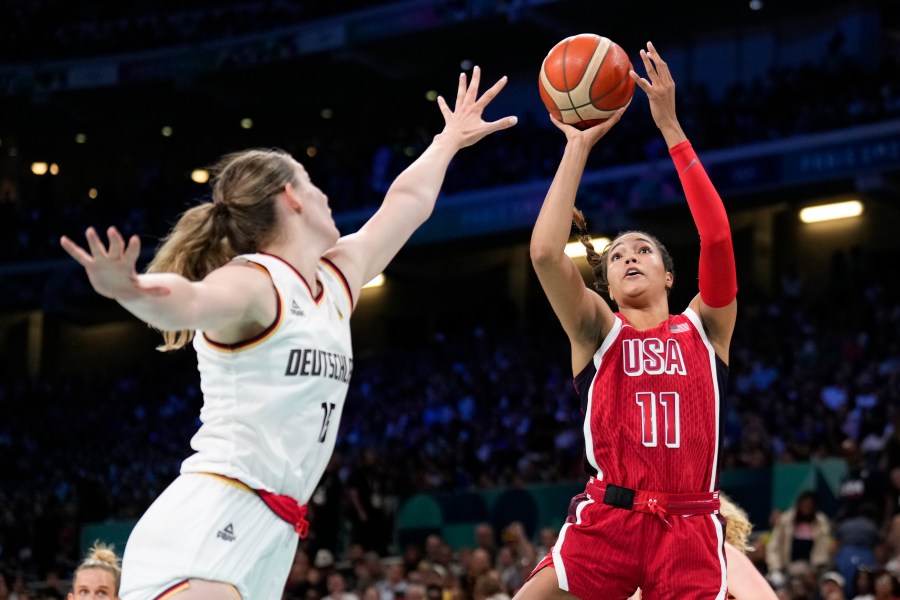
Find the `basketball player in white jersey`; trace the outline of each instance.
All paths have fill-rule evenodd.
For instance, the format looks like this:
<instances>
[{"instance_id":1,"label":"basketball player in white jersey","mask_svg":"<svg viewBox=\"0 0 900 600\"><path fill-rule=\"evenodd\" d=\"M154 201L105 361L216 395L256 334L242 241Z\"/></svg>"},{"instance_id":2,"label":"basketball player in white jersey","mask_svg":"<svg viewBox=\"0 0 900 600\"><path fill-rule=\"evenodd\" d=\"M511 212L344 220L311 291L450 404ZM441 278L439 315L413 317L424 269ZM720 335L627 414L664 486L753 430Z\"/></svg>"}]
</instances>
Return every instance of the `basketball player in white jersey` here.
<instances>
[{"instance_id":1,"label":"basketball player in white jersey","mask_svg":"<svg viewBox=\"0 0 900 600\"><path fill-rule=\"evenodd\" d=\"M135 273L140 241L134 235L126 242L115 228L108 229L108 248L92 228L86 231L87 251L63 236L61 246L85 268L93 288L165 334L164 350L180 348L192 340L197 353L204 402L200 416L202 424L191 443L195 453L183 462L181 474L147 510L130 537L124 553L121 596L125 600L164 599L280 599L299 539L306 534L305 507L332 453L353 366L349 320L363 284L381 272L413 233L431 214L449 164L457 151L517 122L514 116L488 123L481 118L483 110L505 85L504 77L478 98L479 68L474 69L470 85L461 73L454 110L441 97L437 100L446 125L425 152L394 181L378 211L358 232L341 238L332 218L327 196L312 183L304 168L284 152L254 149L224 157L216 171L212 200L188 210L173 228L144 275Z\"/></svg>"}]
</instances>

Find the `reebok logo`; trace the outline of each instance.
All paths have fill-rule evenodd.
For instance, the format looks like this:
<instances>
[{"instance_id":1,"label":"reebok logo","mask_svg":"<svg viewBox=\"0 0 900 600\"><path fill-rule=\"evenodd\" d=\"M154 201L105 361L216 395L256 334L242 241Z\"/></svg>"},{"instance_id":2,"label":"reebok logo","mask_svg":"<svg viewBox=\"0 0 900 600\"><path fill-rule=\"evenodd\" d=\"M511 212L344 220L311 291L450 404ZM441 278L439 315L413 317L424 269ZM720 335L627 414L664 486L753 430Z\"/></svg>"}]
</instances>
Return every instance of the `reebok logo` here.
<instances>
[{"instance_id":1,"label":"reebok logo","mask_svg":"<svg viewBox=\"0 0 900 600\"><path fill-rule=\"evenodd\" d=\"M297 316L304 316L305 314L304 312L296 301L297 300L291 299L291 305L290 309L291 313Z\"/></svg>"},{"instance_id":2,"label":"reebok logo","mask_svg":"<svg viewBox=\"0 0 900 600\"><path fill-rule=\"evenodd\" d=\"M234 542L236 538L234 534L233 526L230 522L224 529L220 530L217 534L217 538L230 542Z\"/></svg>"}]
</instances>

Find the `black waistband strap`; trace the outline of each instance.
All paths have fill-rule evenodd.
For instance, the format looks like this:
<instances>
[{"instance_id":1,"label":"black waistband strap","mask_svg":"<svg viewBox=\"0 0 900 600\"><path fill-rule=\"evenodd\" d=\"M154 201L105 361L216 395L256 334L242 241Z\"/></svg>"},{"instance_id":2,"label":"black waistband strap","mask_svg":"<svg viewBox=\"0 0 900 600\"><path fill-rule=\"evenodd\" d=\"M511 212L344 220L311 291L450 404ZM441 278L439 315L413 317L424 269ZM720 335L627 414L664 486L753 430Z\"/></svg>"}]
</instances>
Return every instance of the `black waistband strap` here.
<instances>
[{"instance_id":1,"label":"black waistband strap","mask_svg":"<svg viewBox=\"0 0 900 600\"><path fill-rule=\"evenodd\" d=\"M626 509L632 510L634 505L635 490L611 484L607 484L603 499L604 504Z\"/></svg>"}]
</instances>

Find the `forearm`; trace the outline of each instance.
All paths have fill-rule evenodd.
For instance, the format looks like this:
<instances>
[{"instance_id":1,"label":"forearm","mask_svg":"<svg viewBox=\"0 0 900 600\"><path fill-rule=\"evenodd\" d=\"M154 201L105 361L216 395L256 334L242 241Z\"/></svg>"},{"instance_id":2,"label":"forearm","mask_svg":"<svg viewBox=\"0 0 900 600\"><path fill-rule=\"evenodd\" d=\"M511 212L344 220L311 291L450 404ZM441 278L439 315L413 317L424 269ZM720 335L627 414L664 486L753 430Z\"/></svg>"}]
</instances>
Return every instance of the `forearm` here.
<instances>
[{"instance_id":1,"label":"forearm","mask_svg":"<svg viewBox=\"0 0 900 600\"><path fill-rule=\"evenodd\" d=\"M431 215L448 167L460 146L449 136L443 133L438 135L422 155L402 172L391 185L382 204L373 216L357 233L342 237L327 256L336 263L347 278L352 290L356 290L384 269L418 228Z\"/></svg>"},{"instance_id":2,"label":"forearm","mask_svg":"<svg viewBox=\"0 0 900 600\"><path fill-rule=\"evenodd\" d=\"M403 204L403 213L411 217L420 225L429 217L433 210L451 160L459 150L459 143L446 133L437 135L425 151L394 180L386 195L384 204Z\"/></svg>"},{"instance_id":3,"label":"forearm","mask_svg":"<svg viewBox=\"0 0 900 600\"><path fill-rule=\"evenodd\" d=\"M143 285L165 287L169 292L165 295L152 296L143 294L132 298L116 298L118 303L138 318L155 328L164 331L172 331L197 328L198 324L195 309L196 288L187 278L169 272L137 275Z\"/></svg>"},{"instance_id":4,"label":"forearm","mask_svg":"<svg viewBox=\"0 0 900 600\"><path fill-rule=\"evenodd\" d=\"M713 307L721 307L727 305L735 298L737 290L736 273L730 228L726 212L720 197L699 160L690 143L686 139L670 148L670 153L680 178L691 213L700 237L700 255L699 284L702 301L707 305Z\"/></svg>"},{"instance_id":5,"label":"forearm","mask_svg":"<svg viewBox=\"0 0 900 600\"><path fill-rule=\"evenodd\" d=\"M570 237L576 196L590 150L590 146L579 140L573 140L566 145L562 159L541 208L532 233L531 242L532 257L538 259L547 254L561 254Z\"/></svg>"},{"instance_id":6,"label":"forearm","mask_svg":"<svg viewBox=\"0 0 900 600\"><path fill-rule=\"evenodd\" d=\"M687 138L681 127L679 122L674 117L658 124L658 126L663 136L668 148L671 150L680 143L687 141Z\"/></svg>"}]
</instances>

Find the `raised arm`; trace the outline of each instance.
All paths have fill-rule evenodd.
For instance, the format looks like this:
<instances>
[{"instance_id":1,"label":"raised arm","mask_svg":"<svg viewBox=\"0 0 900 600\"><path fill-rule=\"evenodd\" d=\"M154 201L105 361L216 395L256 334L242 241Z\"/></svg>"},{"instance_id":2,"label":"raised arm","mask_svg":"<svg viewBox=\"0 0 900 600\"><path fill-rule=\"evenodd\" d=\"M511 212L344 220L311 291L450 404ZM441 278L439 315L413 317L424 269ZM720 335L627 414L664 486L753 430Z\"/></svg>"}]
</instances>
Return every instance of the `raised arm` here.
<instances>
[{"instance_id":1,"label":"raised arm","mask_svg":"<svg viewBox=\"0 0 900 600\"><path fill-rule=\"evenodd\" d=\"M170 273L136 274L136 262L140 252L139 238L133 235L126 244L120 233L111 226L108 231L109 247L105 247L95 230L90 227L86 233L88 252L63 235L60 241L65 251L84 267L92 285L99 294L115 300L139 319L162 331L192 330L215 331L234 331L237 340L255 325L267 326L275 315L274 293L269 276L257 269L234 265L223 267L212 272L201 282L192 282L180 275Z\"/></svg>"},{"instance_id":2,"label":"raised arm","mask_svg":"<svg viewBox=\"0 0 900 600\"><path fill-rule=\"evenodd\" d=\"M493 132L516 125L516 117L508 117L488 123L482 119L482 112L507 83L504 76L479 98L480 68L475 66L470 86L464 73L460 75L455 107L452 111L443 98L438 97L438 104L445 120L445 126L422 155L401 173L391 185L380 208L358 232L344 237L325 255L343 271L355 300L362 285L377 275L384 269L415 231L431 214L451 160L461 148L472 145Z\"/></svg>"},{"instance_id":3,"label":"raised arm","mask_svg":"<svg viewBox=\"0 0 900 600\"><path fill-rule=\"evenodd\" d=\"M603 299L587 287L576 265L563 251L570 237L576 195L590 150L620 119L624 108L605 122L582 131L555 120L551 121L566 134L567 141L561 161L541 208L532 233L530 251L533 266L544 291L571 344L573 374L577 374L587 363L614 322L613 312Z\"/></svg>"},{"instance_id":4,"label":"raised arm","mask_svg":"<svg viewBox=\"0 0 900 600\"><path fill-rule=\"evenodd\" d=\"M689 305L699 315L711 343L722 360L728 362L729 347L735 324L737 309L736 304L737 282L730 227L724 205L677 120L675 106L675 84L667 65L661 58L652 43L648 43L647 50L641 50L641 57L649 78L640 78L633 70L630 75L647 94L654 120L664 137L681 181L689 207L700 237L699 293Z\"/></svg>"}]
</instances>

